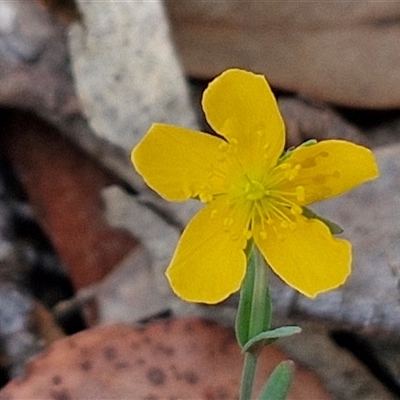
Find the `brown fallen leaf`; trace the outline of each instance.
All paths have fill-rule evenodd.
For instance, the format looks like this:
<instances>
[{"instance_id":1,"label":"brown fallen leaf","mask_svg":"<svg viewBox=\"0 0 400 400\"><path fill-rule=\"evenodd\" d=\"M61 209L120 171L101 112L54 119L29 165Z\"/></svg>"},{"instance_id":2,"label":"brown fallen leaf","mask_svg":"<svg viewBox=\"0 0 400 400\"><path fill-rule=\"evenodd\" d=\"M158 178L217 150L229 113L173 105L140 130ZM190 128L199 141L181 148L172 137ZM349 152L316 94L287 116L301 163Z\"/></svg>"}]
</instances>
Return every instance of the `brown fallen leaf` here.
<instances>
[{"instance_id":1,"label":"brown fallen leaf","mask_svg":"<svg viewBox=\"0 0 400 400\"><path fill-rule=\"evenodd\" d=\"M237 398L238 388L242 365L242 355L238 347L232 330L204 320L196 319L183 319L154 322L143 328L135 328L120 324L97 327L58 341L49 347L45 352L29 363L25 377L10 382L0 393L0 400L35 399L119 399L230 399ZM296 372L289 399L294 400L329 399L315 375L300 366ZM276 347L272 346L262 352L256 386L259 391L263 382L277 364L286 358L285 354Z\"/></svg>"},{"instance_id":2,"label":"brown fallen leaf","mask_svg":"<svg viewBox=\"0 0 400 400\"><path fill-rule=\"evenodd\" d=\"M81 16L78 8L74 0L35 0L45 8L63 23L68 24L81 20Z\"/></svg>"},{"instance_id":3,"label":"brown fallen leaf","mask_svg":"<svg viewBox=\"0 0 400 400\"><path fill-rule=\"evenodd\" d=\"M3 130L8 133L1 139L1 145L5 155L15 170L16 174L27 194L38 221L50 239L66 268L75 289L83 288L104 278L136 245L135 239L126 232L109 226L103 214L103 206L100 193L103 188L115 182L115 178L99 166L84 153L64 138L54 129L33 115L17 111L11 111L7 114L8 120L4 121Z\"/></svg>"},{"instance_id":4,"label":"brown fallen leaf","mask_svg":"<svg viewBox=\"0 0 400 400\"><path fill-rule=\"evenodd\" d=\"M231 66L248 69L266 74L273 86L288 91L302 94L314 99L349 107L366 108L398 108L400 104L399 43L398 36L400 5L399 1L337 1L323 0L317 1L252 1L246 0L226 1L184 1L164 0L169 17L175 44L187 74L195 78L210 79Z\"/></svg>"},{"instance_id":5,"label":"brown fallen leaf","mask_svg":"<svg viewBox=\"0 0 400 400\"><path fill-rule=\"evenodd\" d=\"M342 139L351 141L366 146L370 146L368 137L364 134L356 127L344 119L339 113L335 111L327 105L320 105L314 102L304 100L298 97L293 97L283 96L279 98L279 106L284 118L287 130L287 144L290 146L296 146L306 140L311 139L323 140L330 139Z\"/></svg>"}]
</instances>

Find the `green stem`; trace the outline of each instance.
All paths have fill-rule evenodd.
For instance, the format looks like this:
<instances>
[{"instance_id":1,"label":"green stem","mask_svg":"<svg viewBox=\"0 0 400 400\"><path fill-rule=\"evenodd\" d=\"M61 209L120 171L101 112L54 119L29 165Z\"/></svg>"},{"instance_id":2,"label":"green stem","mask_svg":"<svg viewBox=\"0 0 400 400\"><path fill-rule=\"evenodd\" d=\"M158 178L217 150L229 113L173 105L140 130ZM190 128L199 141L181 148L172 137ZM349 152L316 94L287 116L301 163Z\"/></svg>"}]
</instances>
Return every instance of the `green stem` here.
<instances>
[{"instance_id":1,"label":"green stem","mask_svg":"<svg viewBox=\"0 0 400 400\"><path fill-rule=\"evenodd\" d=\"M257 367L257 361L258 355L248 352L245 353L243 372L242 375L242 382L240 392L240 400L250 400L252 392L255 374Z\"/></svg>"},{"instance_id":2,"label":"green stem","mask_svg":"<svg viewBox=\"0 0 400 400\"><path fill-rule=\"evenodd\" d=\"M252 306L250 315L249 334L249 338L252 338L262 332L270 328L271 312L271 307L270 303L268 282L267 267L263 257L255 245L253 249L254 254L255 270L253 289Z\"/></svg>"},{"instance_id":3,"label":"green stem","mask_svg":"<svg viewBox=\"0 0 400 400\"><path fill-rule=\"evenodd\" d=\"M251 290L251 301L249 305L250 309L247 310L248 318L240 318L239 322L247 324L247 341L270 328L271 310L267 274L267 269L263 257L255 246L251 246L248 269L248 283L251 285L246 284L241 290ZM257 367L258 355L258 351L254 352L246 352L245 356L242 379L240 394L240 400L250 400L251 396Z\"/></svg>"}]
</instances>

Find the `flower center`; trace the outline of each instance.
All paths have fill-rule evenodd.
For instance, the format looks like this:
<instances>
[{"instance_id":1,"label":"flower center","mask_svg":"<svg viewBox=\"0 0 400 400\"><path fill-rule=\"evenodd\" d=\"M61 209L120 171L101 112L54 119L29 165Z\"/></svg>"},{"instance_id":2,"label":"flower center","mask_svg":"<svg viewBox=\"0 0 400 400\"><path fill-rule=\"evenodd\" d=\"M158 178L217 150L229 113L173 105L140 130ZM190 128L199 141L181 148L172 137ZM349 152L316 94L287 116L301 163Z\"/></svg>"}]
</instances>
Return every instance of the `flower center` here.
<instances>
[{"instance_id":1,"label":"flower center","mask_svg":"<svg viewBox=\"0 0 400 400\"><path fill-rule=\"evenodd\" d=\"M263 183L253 180L249 180L249 181L245 186L244 191L246 200L255 201L255 200L259 200L264 197L267 193L267 192Z\"/></svg>"},{"instance_id":2,"label":"flower center","mask_svg":"<svg viewBox=\"0 0 400 400\"><path fill-rule=\"evenodd\" d=\"M231 196L242 204L247 204L246 208L250 214L251 225L254 223L261 224L262 228L261 237L266 237L266 231L267 225L272 227L291 228L295 228L297 216L301 215L303 211L301 205L304 200L305 194L304 187L300 185L292 185L291 183L299 172L300 166L292 166L285 164L273 169L266 175L261 173L245 174L231 188Z\"/></svg>"}]
</instances>

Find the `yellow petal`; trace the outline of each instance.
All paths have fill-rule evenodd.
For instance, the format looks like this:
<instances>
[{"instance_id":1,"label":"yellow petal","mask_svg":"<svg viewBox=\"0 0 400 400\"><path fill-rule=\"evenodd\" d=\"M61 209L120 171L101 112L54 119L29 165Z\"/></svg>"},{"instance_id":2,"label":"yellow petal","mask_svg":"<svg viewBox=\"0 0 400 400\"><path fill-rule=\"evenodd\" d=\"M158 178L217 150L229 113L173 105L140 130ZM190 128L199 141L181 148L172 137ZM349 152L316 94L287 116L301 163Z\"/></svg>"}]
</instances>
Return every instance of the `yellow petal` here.
<instances>
[{"instance_id":1,"label":"yellow petal","mask_svg":"<svg viewBox=\"0 0 400 400\"><path fill-rule=\"evenodd\" d=\"M193 218L186 228L181 237L170 265L166 273L172 288L178 296L187 301L214 304L226 299L229 295L239 290L246 271L246 258L243 250L246 244L244 237L244 231L249 221L243 210L229 208L226 198L221 197L206 206Z\"/></svg>"},{"instance_id":2,"label":"yellow petal","mask_svg":"<svg viewBox=\"0 0 400 400\"><path fill-rule=\"evenodd\" d=\"M225 142L221 139L204 133L178 127L162 124L154 124L141 141L133 150L131 156L132 161L137 171L151 188L166 199L172 201L180 201L199 196L204 199L222 191L225 184L224 180L226 167L223 163L218 161L221 155L220 145Z\"/></svg>"},{"instance_id":3,"label":"yellow petal","mask_svg":"<svg viewBox=\"0 0 400 400\"><path fill-rule=\"evenodd\" d=\"M297 222L297 227L293 229L280 227L277 223L273 226L267 225L263 228L264 234L260 235L260 228L256 226L254 234L255 242L271 267L278 276L290 286L307 296L313 298L319 294L336 288L345 282L351 270L351 244L346 240L334 238L330 233L328 228L321 222L315 219L309 220L300 216Z\"/></svg>"},{"instance_id":4,"label":"yellow petal","mask_svg":"<svg viewBox=\"0 0 400 400\"><path fill-rule=\"evenodd\" d=\"M285 141L285 128L276 100L264 76L237 69L231 69L223 73L210 83L203 95L202 105L208 122L215 131L223 136L232 144L238 144L245 163L261 167L265 164L266 168L273 166L283 150Z\"/></svg>"},{"instance_id":5,"label":"yellow petal","mask_svg":"<svg viewBox=\"0 0 400 400\"><path fill-rule=\"evenodd\" d=\"M282 186L285 189L301 186L304 188L304 201L301 201L302 205L307 205L328 198L339 195L365 182L376 178L379 174L378 167L373 153L368 149L362 146L350 142L339 140L326 140L310 146L302 147L295 149L286 162L296 169L297 173L293 178L293 180Z\"/></svg>"}]
</instances>

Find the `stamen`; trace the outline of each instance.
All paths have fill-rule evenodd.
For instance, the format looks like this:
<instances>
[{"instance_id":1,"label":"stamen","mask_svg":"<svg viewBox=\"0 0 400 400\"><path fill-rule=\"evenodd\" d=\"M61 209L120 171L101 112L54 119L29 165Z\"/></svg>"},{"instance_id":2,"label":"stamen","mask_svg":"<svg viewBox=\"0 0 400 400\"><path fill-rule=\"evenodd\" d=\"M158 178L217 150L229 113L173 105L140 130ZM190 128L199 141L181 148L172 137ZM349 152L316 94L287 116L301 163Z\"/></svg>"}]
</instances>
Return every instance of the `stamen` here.
<instances>
[{"instance_id":1,"label":"stamen","mask_svg":"<svg viewBox=\"0 0 400 400\"><path fill-rule=\"evenodd\" d=\"M280 164L278 168L281 169L286 170L292 167L293 166L289 163L284 163Z\"/></svg>"},{"instance_id":2,"label":"stamen","mask_svg":"<svg viewBox=\"0 0 400 400\"><path fill-rule=\"evenodd\" d=\"M297 200L303 202L305 199L305 190L303 186L297 186L296 189L296 196Z\"/></svg>"},{"instance_id":3,"label":"stamen","mask_svg":"<svg viewBox=\"0 0 400 400\"><path fill-rule=\"evenodd\" d=\"M208 203L212 201L213 199L213 195L209 193L199 193L199 195L198 196L201 202Z\"/></svg>"},{"instance_id":4,"label":"stamen","mask_svg":"<svg viewBox=\"0 0 400 400\"><path fill-rule=\"evenodd\" d=\"M210 214L210 219L214 219L216 215L218 212L218 210L217 209L213 209Z\"/></svg>"},{"instance_id":5,"label":"stamen","mask_svg":"<svg viewBox=\"0 0 400 400\"><path fill-rule=\"evenodd\" d=\"M293 205L290 210L293 215L301 215L303 211L301 207L297 205Z\"/></svg>"},{"instance_id":6,"label":"stamen","mask_svg":"<svg viewBox=\"0 0 400 400\"><path fill-rule=\"evenodd\" d=\"M229 144L227 142L223 141L218 145L218 149L223 152L226 152L228 150L229 146Z\"/></svg>"},{"instance_id":7,"label":"stamen","mask_svg":"<svg viewBox=\"0 0 400 400\"><path fill-rule=\"evenodd\" d=\"M224 219L223 224L225 230L229 230L229 229L233 224L234 221L232 217L228 217Z\"/></svg>"},{"instance_id":8,"label":"stamen","mask_svg":"<svg viewBox=\"0 0 400 400\"><path fill-rule=\"evenodd\" d=\"M300 169L301 169L301 165L300 164L296 164L291 170L286 173L286 176L289 181L293 181L296 177L297 176Z\"/></svg>"},{"instance_id":9,"label":"stamen","mask_svg":"<svg viewBox=\"0 0 400 400\"><path fill-rule=\"evenodd\" d=\"M226 177L226 173L222 170L219 169L214 167L213 169L208 176L208 179L212 179L213 177L222 178L220 179L225 179Z\"/></svg>"},{"instance_id":10,"label":"stamen","mask_svg":"<svg viewBox=\"0 0 400 400\"><path fill-rule=\"evenodd\" d=\"M284 237L284 235L278 232L277 228L275 227L277 226L273 226L273 229L275 233L278 240L282 240Z\"/></svg>"}]
</instances>

